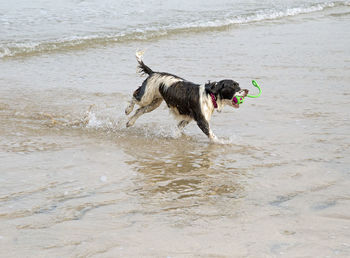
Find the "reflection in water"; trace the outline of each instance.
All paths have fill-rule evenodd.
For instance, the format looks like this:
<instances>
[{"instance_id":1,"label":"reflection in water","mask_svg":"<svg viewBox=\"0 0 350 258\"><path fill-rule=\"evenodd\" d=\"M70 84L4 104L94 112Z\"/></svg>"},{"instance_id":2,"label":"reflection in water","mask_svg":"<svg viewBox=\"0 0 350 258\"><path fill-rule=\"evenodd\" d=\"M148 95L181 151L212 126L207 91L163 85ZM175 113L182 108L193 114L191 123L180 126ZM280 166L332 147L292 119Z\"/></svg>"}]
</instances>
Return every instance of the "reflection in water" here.
<instances>
[{"instance_id":1,"label":"reflection in water","mask_svg":"<svg viewBox=\"0 0 350 258\"><path fill-rule=\"evenodd\" d=\"M201 213L222 216L233 214L232 210L237 204L237 200L243 196L243 191L244 187L241 182L242 175L241 171L233 166L234 160L227 162L230 151L234 146L227 146L204 143L200 144L188 139L190 137L183 137L179 139L169 139L157 140L149 142L144 141L137 149L129 147L126 151L133 158L126 162L138 172L135 181L136 188L134 192L138 195L142 205L147 206L154 212L160 211L181 210L186 209L187 213L190 210L196 214Z\"/></svg>"}]
</instances>

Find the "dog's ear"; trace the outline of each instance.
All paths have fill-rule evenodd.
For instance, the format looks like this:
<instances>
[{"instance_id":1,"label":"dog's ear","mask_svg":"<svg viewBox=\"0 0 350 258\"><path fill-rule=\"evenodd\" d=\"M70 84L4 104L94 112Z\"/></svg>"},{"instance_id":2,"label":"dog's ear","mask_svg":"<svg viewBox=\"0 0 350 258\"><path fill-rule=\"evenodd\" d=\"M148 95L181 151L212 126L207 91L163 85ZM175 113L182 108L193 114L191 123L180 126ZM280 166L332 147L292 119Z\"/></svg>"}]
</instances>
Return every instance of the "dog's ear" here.
<instances>
[{"instance_id":1,"label":"dog's ear","mask_svg":"<svg viewBox=\"0 0 350 258\"><path fill-rule=\"evenodd\" d=\"M232 99L236 91L231 87L225 87L221 90L220 95L222 99Z\"/></svg>"},{"instance_id":2,"label":"dog's ear","mask_svg":"<svg viewBox=\"0 0 350 258\"><path fill-rule=\"evenodd\" d=\"M218 95L223 86L219 81L219 83L215 82L211 82L209 81L205 86L206 90L215 95Z\"/></svg>"}]
</instances>

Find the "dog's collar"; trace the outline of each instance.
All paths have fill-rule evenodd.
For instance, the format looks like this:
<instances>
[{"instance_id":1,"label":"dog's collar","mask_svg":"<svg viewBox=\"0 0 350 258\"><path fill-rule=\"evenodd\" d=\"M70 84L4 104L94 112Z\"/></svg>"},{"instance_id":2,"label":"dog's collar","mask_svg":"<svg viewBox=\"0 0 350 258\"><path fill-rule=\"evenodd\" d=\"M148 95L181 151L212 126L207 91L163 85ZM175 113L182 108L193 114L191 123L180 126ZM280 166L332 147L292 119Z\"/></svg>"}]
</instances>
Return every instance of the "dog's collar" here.
<instances>
[{"instance_id":1,"label":"dog's collar","mask_svg":"<svg viewBox=\"0 0 350 258\"><path fill-rule=\"evenodd\" d=\"M213 93L210 93L211 98L214 106L214 108L218 108L218 106L216 100L216 99Z\"/></svg>"}]
</instances>

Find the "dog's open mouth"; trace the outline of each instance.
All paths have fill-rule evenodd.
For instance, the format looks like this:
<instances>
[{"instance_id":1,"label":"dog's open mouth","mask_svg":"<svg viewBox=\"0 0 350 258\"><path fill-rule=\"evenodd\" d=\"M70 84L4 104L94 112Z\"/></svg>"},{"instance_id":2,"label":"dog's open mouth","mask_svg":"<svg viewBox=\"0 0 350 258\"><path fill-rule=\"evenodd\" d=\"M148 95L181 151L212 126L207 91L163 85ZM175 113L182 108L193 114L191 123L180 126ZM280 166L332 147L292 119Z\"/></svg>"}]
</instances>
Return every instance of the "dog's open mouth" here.
<instances>
[{"instance_id":1,"label":"dog's open mouth","mask_svg":"<svg viewBox=\"0 0 350 258\"><path fill-rule=\"evenodd\" d=\"M243 96L235 96L232 100L232 104L234 108L239 108L240 102L241 104L244 98Z\"/></svg>"},{"instance_id":2,"label":"dog's open mouth","mask_svg":"<svg viewBox=\"0 0 350 258\"><path fill-rule=\"evenodd\" d=\"M239 108L239 104L237 104L233 103L233 107L235 108Z\"/></svg>"},{"instance_id":3,"label":"dog's open mouth","mask_svg":"<svg viewBox=\"0 0 350 258\"><path fill-rule=\"evenodd\" d=\"M247 96L248 92L248 90L241 90L232 100L232 104L234 108L239 108L240 104L242 104L244 102L244 98Z\"/></svg>"},{"instance_id":4,"label":"dog's open mouth","mask_svg":"<svg viewBox=\"0 0 350 258\"><path fill-rule=\"evenodd\" d=\"M243 97L237 97L239 96L235 97L232 99L232 104L234 108L239 108L239 101L243 99Z\"/></svg>"}]
</instances>

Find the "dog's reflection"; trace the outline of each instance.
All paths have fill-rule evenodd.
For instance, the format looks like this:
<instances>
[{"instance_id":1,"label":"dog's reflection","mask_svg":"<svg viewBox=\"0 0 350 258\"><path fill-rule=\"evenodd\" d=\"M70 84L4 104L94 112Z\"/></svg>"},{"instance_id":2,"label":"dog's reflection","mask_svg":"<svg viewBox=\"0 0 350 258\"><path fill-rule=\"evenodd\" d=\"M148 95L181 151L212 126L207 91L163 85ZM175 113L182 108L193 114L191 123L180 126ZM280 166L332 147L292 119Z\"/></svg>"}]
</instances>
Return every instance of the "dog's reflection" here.
<instances>
[{"instance_id":1,"label":"dog's reflection","mask_svg":"<svg viewBox=\"0 0 350 258\"><path fill-rule=\"evenodd\" d=\"M135 181L136 187L135 191L139 194L147 198L155 198L157 196L163 200L169 200L173 201L191 197L199 201L215 196L224 196L232 198L240 198L242 195L243 187L237 179L242 175L237 167L236 169L231 165L236 161L227 159L226 155L230 150L225 146L209 144L200 144L194 143L185 139L160 142L143 148L143 152L133 151L127 152L134 158L127 163L132 166L137 173Z\"/></svg>"}]
</instances>

